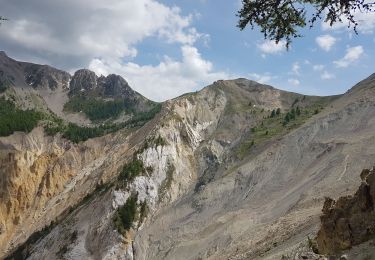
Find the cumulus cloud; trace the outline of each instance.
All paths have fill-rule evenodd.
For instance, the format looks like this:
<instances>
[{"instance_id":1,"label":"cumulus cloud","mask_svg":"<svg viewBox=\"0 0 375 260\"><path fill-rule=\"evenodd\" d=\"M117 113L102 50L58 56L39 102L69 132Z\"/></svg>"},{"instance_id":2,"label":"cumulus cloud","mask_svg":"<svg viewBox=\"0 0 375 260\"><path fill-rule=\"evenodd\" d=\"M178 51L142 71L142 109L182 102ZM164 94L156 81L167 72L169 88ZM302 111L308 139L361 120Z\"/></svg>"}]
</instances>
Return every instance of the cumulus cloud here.
<instances>
[{"instance_id":1,"label":"cumulus cloud","mask_svg":"<svg viewBox=\"0 0 375 260\"><path fill-rule=\"evenodd\" d=\"M219 79L224 79L235 76L224 72L215 72L212 63L202 58L197 48L187 45L181 46L182 60L178 61L166 56L157 66L148 65L142 66L132 62L123 63L117 60L94 59L90 65L90 69L100 74L105 75L109 73L115 73L120 75L124 75L131 85L137 90L143 93L147 93L156 100L161 101L178 96L184 93L194 91L201 87Z\"/></svg>"},{"instance_id":2,"label":"cumulus cloud","mask_svg":"<svg viewBox=\"0 0 375 260\"><path fill-rule=\"evenodd\" d=\"M360 44L359 46L351 47L347 48L346 53L344 57L336 61L334 61L334 63L337 67L344 68L345 68L357 61L364 53L364 50L362 46Z\"/></svg>"},{"instance_id":3,"label":"cumulus cloud","mask_svg":"<svg viewBox=\"0 0 375 260\"><path fill-rule=\"evenodd\" d=\"M274 42L276 41L267 40L262 43L257 45L258 49L260 49L263 53L270 54L275 54L284 52L286 49L286 41L281 41L278 43Z\"/></svg>"},{"instance_id":4,"label":"cumulus cloud","mask_svg":"<svg viewBox=\"0 0 375 260\"><path fill-rule=\"evenodd\" d=\"M288 78L288 83L294 86L299 86L300 85L300 81L299 80L294 78L290 78L289 80Z\"/></svg>"},{"instance_id":5,"label":"cumulus cloud","mask_svg":"<svg viewBox=\"0 0 375 260\"><path fill-rule=\"evenodd\" d=\"M292 65L291 73L289 74L296 75L298 76L300 73L300 68L301 68L298 62L294 62Z\"/></svg>"},{"instance_id":6,"label":"cumulus cloud","mask_svg":"<svg viewBox=\"0 0 375 260\"><path fill-rule=\"evenodd\" d=\"M334 79L335 77L335 75L328 72L329 71L324 71L321 75L321 79L326 80Z\"/></svg>"},{"instance_id":7,"label":"cumulus cloud","mask_svg":"<svg viewBox=\"0 0 375 260\"><path fill-rule=\"evenodd\" d=\"M319 36L316 38L316 42L320 48L327 52L330 51L333 46L336 42L336 38L330 35L326 34L324 35Z\"/></svg>"},{"instance_id":8,"label":"cumulus cloud","mask_svg":"<svg viewBox=\"0 0 375 260\"><path fill-rule=\"evenodd\" d=\"M325 65L319 64L315 64L317 65L313 65L313 70L316 71L322 71L325 67Z\"/></svg>"},{"instance_id":9,"label":"cumulus cloud","mask_svg":"<svg viewBox=\"0 0 375 260\"><path fill-rule=\"evenodd\" d=\"M159 99L161 94L166 97L172 97L187 90L191 90L209 79L214 80L225 74L219 72L213 72L213 65L201 57L197 49L193 47L199 39L206 43L209 39L209 35L199 32L192 25L195 15L183 15L178 7L170 7L155 0L110 0L106 1L98 0L67 0L63 1L35 0L26 1L20 0L12 0L2 5L2 13L6 14L10 19L0 30L0 40L3 49L7 51L9 55L18 59L47 63L71 72L82 67L94 68L99 74L114 73L120 74L130 81L136 89L150 98ZM138 54L137 44L150 37L163 43L181 46L182 59L177 61L167 57L156 66L142 66L132 62ZM192 75L192 79L187 81L188 75ZM156 92L155 86L160 87Z\"/></svg>"},{"instance_id":10,"label":"cumulus cloud","mask_svg":"<svg viewBox=\"0 0 375 260\"><path fill-rule=\"evenodd\" d=\"M251 80L252 78L253 80L262 84L270 83L272 79L276 78L269 73L260 74L256 73L250 73L249 75Z\"/></svg>"}]
</instances>

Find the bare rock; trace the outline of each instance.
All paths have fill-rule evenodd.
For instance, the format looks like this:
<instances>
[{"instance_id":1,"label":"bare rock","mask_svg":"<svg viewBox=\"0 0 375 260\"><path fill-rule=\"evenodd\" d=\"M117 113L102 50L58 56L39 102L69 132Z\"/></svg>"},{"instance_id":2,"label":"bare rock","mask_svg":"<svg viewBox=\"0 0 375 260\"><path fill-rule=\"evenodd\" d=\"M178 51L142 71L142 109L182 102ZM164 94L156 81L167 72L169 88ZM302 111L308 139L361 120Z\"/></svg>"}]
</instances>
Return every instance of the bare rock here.
<instances>
[{"instance_id":1,"label":"bare rock","mask_svg":"<svg viewBox=\"0 0 375 260\"><path fill-rule=\"evenodd\" d=\"M363 181L358 190L353 196L349 196L341 197L336 201L327 197L323 209L323 214L321 217L321 227L317 236L317 241L319 252L325 254L336 254L341 251L349 249L355 245L357 245L375 237L375 213L374 209L375 191L375 170L362 170L361 177Z\"/></svg>"}]
</instances>

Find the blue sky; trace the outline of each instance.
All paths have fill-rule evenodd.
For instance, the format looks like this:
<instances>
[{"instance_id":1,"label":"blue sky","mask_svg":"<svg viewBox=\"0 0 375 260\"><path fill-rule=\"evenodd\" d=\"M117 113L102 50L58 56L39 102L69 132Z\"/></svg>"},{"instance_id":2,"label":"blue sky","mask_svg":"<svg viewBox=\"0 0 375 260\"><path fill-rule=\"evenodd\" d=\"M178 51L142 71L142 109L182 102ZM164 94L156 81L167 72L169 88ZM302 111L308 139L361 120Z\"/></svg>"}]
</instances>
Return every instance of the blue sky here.
<instances>
[{"instance_id":1,"label":"blue sky","mask_svg":"<svg viewBox=\"0 0 375 260\"><path fill-rule=\"evenodd\" d=\"M359 35L355 35L351 29L347 29L345 24L330 28L319 20L313 29L305 29L300 32L305 36L294 41L289 51L282 46L264 40L262 35L257 29L240 31L236 26L237 20L236 13L240 7L240 1L215 0L165 1L147 0L67 0L63 1L31 0L26 3L21 0L0 0L2 11L9 20L0 27L0 49L4 50L13 58L48 64L72 72L81 67L93 69L97 74L117 73L128 80L132 87L151 99L164 100L188 92L198 90L216 80L240 77L244 77L272 85L278 88L306 94L327 95L343 93L359 81L375 72L375 68L373 64L375 39L375 14L357 14L360 21Z\"/></svg>"}]
</instances>

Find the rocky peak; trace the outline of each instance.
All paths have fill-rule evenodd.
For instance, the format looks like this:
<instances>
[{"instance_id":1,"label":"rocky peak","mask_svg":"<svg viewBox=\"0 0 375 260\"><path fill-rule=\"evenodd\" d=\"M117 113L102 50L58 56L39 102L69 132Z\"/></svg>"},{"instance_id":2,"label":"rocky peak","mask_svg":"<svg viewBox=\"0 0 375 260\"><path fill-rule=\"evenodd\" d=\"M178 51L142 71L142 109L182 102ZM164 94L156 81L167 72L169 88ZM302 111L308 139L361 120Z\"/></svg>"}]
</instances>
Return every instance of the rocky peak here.
<instances>
[{"instance_id":1,"label":"rocky peak","mask_svg":"<svg viewBox=\"0 0 375 260\"><path fill-rule=\"evenodd\" d=\"M8 58L7 54L3 51L0 51L0 57L4 57Z\"/></svg>"},{"instance_id":2,"label":"rocky peak","mask_svg":"<svg viewBox=\"0 0 375 260\"><path fill-rule=\"evenodd\" d=\"M25 82L34 88L47 89L55 90L60 86L65 89L68 87L68 83L70 79L69 73L53 68L47 65L39 65L28 63L22 63L23 69L24 67Z\"/></svg>"},{"instance_id":3,"label":"rocky peak","mask_svg":"<svg viewBox=\"0 0 375 260\"><path fill-rule=\"evenodd\" d=\"M4 82L6 81L11 82L12 85L19 87L23 87L30 86L36 89L49 89L54 90L59 87L67 88L70 77L69 73L54 68L46 65L42 65L25 62L21 62L11 59L7 55L4 51L0 51L0 81Z\"/></svg>"},{"instance_id":4,"label":"rocky peak","mask_svg":"<svg viewBox=\"0 0 375 260\"><path fill-rule=\"evenodd\" d=\"M96 93L106 97L130 97L134 96L134 91L130 87L126 80L121 77L121 76L113 74L108 75L107 77L103 76L98 77L94 72L86 69L82 69L75 72L70 84L70 94L78 94L84 92L88 92L95 91Z\"/></svg>"},{"instance_id":5,"label":"rocky peak","mask_svg":"<svg viewBox=\"0 0 375 260\"><path fill-rule=\"evenodd\" d=\"M86 69L81 69L77 71L76 71L71 80L70 85L70 94L77 94L85 91L89 91L97 88L97 80L98 78L94 72Z\"/></svg>"},{"instance_id":6,"label":"rocky peak","mask_svg":"<svg viewBox=\"0 0 375 260\"><path fill-rule=\"evenodd\" d=\"M130 87L126 80L121 77L121 76L113 74L111 74L106 77L102 77L102 79L100 82L101 88L103 88L104 94L106 96L114 96L112 97L121 96L125 96L129 97L134 95L134 92Z\"/></svg>"}]
</instances>

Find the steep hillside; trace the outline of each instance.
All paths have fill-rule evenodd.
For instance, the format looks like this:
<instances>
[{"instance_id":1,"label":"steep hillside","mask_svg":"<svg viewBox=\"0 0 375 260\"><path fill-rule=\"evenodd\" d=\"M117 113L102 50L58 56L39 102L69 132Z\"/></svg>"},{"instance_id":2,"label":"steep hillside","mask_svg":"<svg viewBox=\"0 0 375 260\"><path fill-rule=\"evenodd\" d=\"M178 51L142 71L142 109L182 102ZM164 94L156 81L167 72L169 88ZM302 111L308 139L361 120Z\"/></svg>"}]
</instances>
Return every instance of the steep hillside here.
<instances>
[{"instance_id":1,"label":"steep hillside","mask_svg":"<svg viewBox=\"0 0 375 260\"><path fill-rule=\"evenodd\" d=\"M218 81L196 93L187 94L164 103L160 112L153 118L133 128L125 127L103 136L76 143L70 141L59 134L48 137L40 126L29 133L17 133L0 139L0 173L2 177L0 208L0 257L39 259L277 259L290 256L309 237L315 237L319 224L319 218L326 195L334 198L352 193L359 185L358 172L375 164L375 77L371 76L342 96L326 97L312 97L283 91L245 79ZM116 93L132 100L135 95L126 82L116 76L100 77L84 69L76 73L64 94L70 102L77 98L79 103L111 101ZM142 112L147 101L138 101L134 108Z\"/></svg>"}]
</instances>

